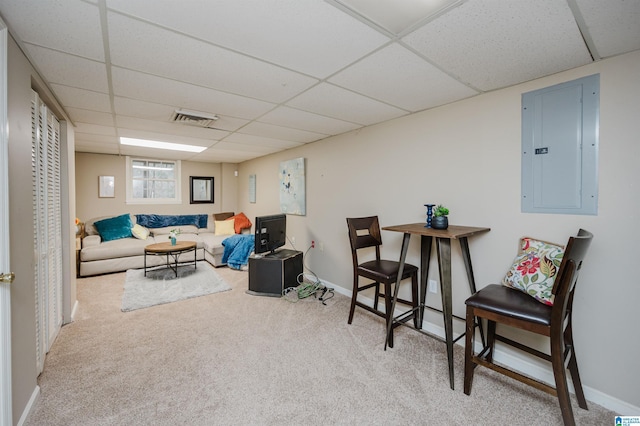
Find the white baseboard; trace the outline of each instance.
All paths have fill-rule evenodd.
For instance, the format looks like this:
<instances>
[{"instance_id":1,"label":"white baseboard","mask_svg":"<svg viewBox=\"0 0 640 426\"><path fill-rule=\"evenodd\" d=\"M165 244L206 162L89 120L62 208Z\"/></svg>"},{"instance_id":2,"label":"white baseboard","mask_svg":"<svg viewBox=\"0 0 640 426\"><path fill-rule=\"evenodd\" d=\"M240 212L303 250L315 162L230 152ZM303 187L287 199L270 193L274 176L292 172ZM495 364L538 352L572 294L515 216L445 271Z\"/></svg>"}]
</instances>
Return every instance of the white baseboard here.
<instances>
[{"instance_id":1,"label":"white baseboard","mask_svg":"<svg viewBox=\"0 0 640 426\"><path fill-rule=\"evenodd\" d=\"M21 426L26 422L27 418L39 396L40 392L40 388L37 384L20 418L17 423L18 426Z\"/></svg>"},{"instance_id":2,"label":"white baseboard","mask_svg":"<svg viewBox=\"0 0 640 426\"><path fill-rule=\"evenodd\" d=\"M511 350L507 347L503 348L499 347L501 342L497 342L494 357L495 361L507 367L538 380L548 384L554 385L554 380L552 371L548 364L515 350ZM606 408L620 415L634 415L640 412L640 407L638 407L583 384L583 391L587 400ZM429 322L423 322L423 329L433 334L445 338L444 327ZM327 287L333 288L335 292L351 298L352 291L323 280L320 281ZM373 300L364 296L360 296L358 300L373 307ZM476 351L481 350L481 343L476 338ZM464 348L464 339L460 339L456 343ZM570 392L574 391L572 383L569 381ZM380 307L384 311L384 304ZM396 315L401 314L400 310Z\"/></svg>"},{"instance_id":3,"label":"white baseboard","mask_svg":"<svg viewBox=\"0 0 640 426\"><path fill-rule=\"evenodd\" d=\"M78 300L76 300L72 309L71 315L70 322L73 322L75 318L77 311L77 310L79 306Z\"/></svg>"}]
</instances>

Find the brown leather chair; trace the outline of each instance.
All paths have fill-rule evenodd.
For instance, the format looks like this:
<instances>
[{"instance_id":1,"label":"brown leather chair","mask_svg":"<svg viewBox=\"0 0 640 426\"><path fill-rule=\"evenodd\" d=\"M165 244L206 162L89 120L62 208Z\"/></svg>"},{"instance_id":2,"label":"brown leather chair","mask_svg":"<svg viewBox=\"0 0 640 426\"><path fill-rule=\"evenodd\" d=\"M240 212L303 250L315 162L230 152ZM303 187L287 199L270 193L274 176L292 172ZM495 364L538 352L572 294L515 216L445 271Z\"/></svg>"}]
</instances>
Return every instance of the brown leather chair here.
<instances>
[{"instance_id":1,"label":"brown leather chair","mask_svg":"<svg viewBox=\"0 0 640 426\"><path fill-rule=\"evenodd\" d=\"M464 393L470 395L475 367L479 365L486 367L558 397L563 419L565 425L575 425L571 405L566 374L567 365L570 372L579 406L584 409L588 409L579 374L572 334L572 309L575 287L583 261L593 237L590 232L580 229L577 236L569 238L552 290L554 297L552 306L546 305L521 291L501 285L492 284L480 290L466 300L466 331ZM551 362L556 386L551 386L494 363L493 357L496 340ZM496 327L498 323L546 336L550 338L550 355L496 334ZM484 317L488 322L487 345L476 355L473 350L474 340L473 325L476 317L480 320Z\"/></svg>"},{"instance_id":2,"label":"brown leather chair","mask_svg":"<svg viewBox=\"0 0 640 426\"><path fill-rule=\"evenodd\" d=\"M358 218L347 218L348 229L353 261L353 290L349 315L348 324L352 323L355 307L358 306L379 316L385 318L385 335L389 322L393 321L392 309L392 285L396 283L399 269L399 261L381 260L380 249L382 242L378 216ZM413 318L414 326L418 329L416 309L418 305L418 267L405 263L402 276L402 280L412 278L412 301L398 298L396 302L412 306L413 314L404 316L401 321L394 322L388 341L389 347L393 347L393 328ZM375 287L374 303L372 307L357 300L358 292ZM358 249L375 248L375 260L359 263L358 256ZM384 296L385 306L384 313L378 309L379 296ZM374 282L360 286L358 277L364 277ZM380 284L384 284L384 293L380 292Z\"/></svg>"}]
</instances>

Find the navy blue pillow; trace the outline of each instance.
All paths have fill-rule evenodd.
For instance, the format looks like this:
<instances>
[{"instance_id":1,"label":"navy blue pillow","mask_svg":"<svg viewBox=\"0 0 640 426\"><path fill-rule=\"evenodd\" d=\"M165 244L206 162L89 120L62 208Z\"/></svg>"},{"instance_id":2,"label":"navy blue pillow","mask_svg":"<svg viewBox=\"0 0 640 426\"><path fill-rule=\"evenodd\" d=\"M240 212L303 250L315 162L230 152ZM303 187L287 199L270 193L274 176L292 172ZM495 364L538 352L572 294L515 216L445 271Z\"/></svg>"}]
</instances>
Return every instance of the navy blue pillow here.
<instances>
[{"instance_id":1,"label":"navy blue pillow","mask_svg":"<svg viewBox=\"0 0 640 426\"><path fill-rule=\"evenodd\" d=\"M132 237L131 229L133 225L129 214L124 214L119 216L98 221L94 223L94 225L104 242L114 240L130 237Z\"/></svg>"}]
</instances>

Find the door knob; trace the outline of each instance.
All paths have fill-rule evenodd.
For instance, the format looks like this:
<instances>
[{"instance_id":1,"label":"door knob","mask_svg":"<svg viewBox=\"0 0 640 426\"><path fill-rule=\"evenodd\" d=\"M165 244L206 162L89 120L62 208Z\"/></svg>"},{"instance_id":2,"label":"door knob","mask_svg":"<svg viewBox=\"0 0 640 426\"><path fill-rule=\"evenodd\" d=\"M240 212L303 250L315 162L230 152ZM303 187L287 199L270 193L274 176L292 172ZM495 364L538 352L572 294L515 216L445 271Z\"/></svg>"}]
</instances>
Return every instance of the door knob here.
<instances>
[{"instance_id":1,"label":"door knob","mask_svg":"<svg viewBox=\"0 0 640 426\"><path fill-rule=\"evenodd\" d=\"M5 283L11 283L13 282L15 278L15 274L12 272L11 272L7 274L0 274L0 282Z\"/></svg>"}]
</instances>

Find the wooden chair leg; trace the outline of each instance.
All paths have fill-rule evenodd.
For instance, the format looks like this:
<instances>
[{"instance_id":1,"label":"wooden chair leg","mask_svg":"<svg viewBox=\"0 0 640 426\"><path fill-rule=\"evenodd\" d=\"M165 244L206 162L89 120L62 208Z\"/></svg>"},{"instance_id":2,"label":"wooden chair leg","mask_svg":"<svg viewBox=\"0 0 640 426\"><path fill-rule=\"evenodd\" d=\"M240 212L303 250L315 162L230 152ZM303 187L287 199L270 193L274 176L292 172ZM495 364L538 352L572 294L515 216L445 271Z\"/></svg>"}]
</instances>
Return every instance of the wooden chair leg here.
<instances>
[{"instance_id":1,"label":"wooden chair leg","mask_svg":"<svg viewBox=\"0 0 640 426\"><path fill-rule=\"evenodd\" d=\"M380 283L376 281L375 285L374 302L373 309L378 310L378 305L380 293Z\"/></svg>"},{"instance_id":2,"label":"wooden chair leg","mask_svg":"<svg viewBox=\"0 0 640 426\"><path fill-rule=\"evenodd\" d=\"M475 317L473 307L467 307L466 314L465 346L465 356L464 379L464 392L466 395L470 395L473 379L474 370L476 366L472 359L474 352L474 335L475 331L474 327Z\"/></svg>"},{"instance_id":3,"label":"wooden chair leg","mask_svg":"<svg viewBox=\"0 0 640 426\"><path fill-rule=\"evenodd\" d=\"M570 348L568 368L570 372L575 392L579 407L583 409L588 410L586 399L583 390L579 373L578 365L572 335L571 321L569 321L569 325L565 331L565 345Z\"/></svg>"},{"instance_id":4,"label":"wooden chair leg","mask_svg":"<svg viewBox=\"0 0 640 426\"><path fill-rule=\"evenodd\" d=\"M392 303L392 295L391 284L387 283L384 283L384 288L385 310L385 330L389 330L389 323L393 320ZM389 348L393 348L393 342L394 328L392 325L389 333L388 346Z\"/></svg>"},{"instance_id":5,"label":"wooden chair leg","mask_svg":"<svg viewBox=\"0 0 640 426\"><path fill-rule=\"evenodd\" d=\"M419 301L418 290L418 277L417 273L412 276L412 301L413 317L414 327L417 329L421 329L423 325L418 323L418 312L417 310Z\"/></svg>"},{"instance_id":6,"label":"wooden chair leg","mask_svg":"<svg viewBox=\"0 0 640 426\"><path fill-rule=\"evenodd\" d=\"M576 360L574 348L572 348L570 361L569 359L569 365L568 365L574 387L575 392L579 407L583 409L588 410L586 399L584 394L578 369L577 360Z\"/></svg>"},{"instance_id":7,"label":"wooden chair leg","mask_svg":"<svg viewBox=\"0 0 640 426\"><path fill-rule=\"evenodd\" d=\"M348 321L348 324L351 324L353 319L355 309L356 305L356 301L358 293L358 278L356 275L354 278L352 294L350 309Z\"/></svg>"},{"instance_id":8,"label":"wooden chair leg","mask_svg":"<svg viewBox=\"0 0 640 426\"><path fill-rule=\"evenodd\" d=\"M564 424L566 426L575 426L575 422L572 410L569 391L567 383L564 352L563 336L554 336L552 331L551 342L551 358L557 394Z\"/></svg>"},{"instance_id":9,"label":"wooden chair leg","mask_svg":"<svg viewBox=\"0 0 640 426\"><path fill-rule=\"evenodd\" d=\"M486 360L489 362L493 362L493 355L495 346L496 326L496 321L487 320L487 345L490 349L486 355Z\"/></svg>"}]
</instances>

